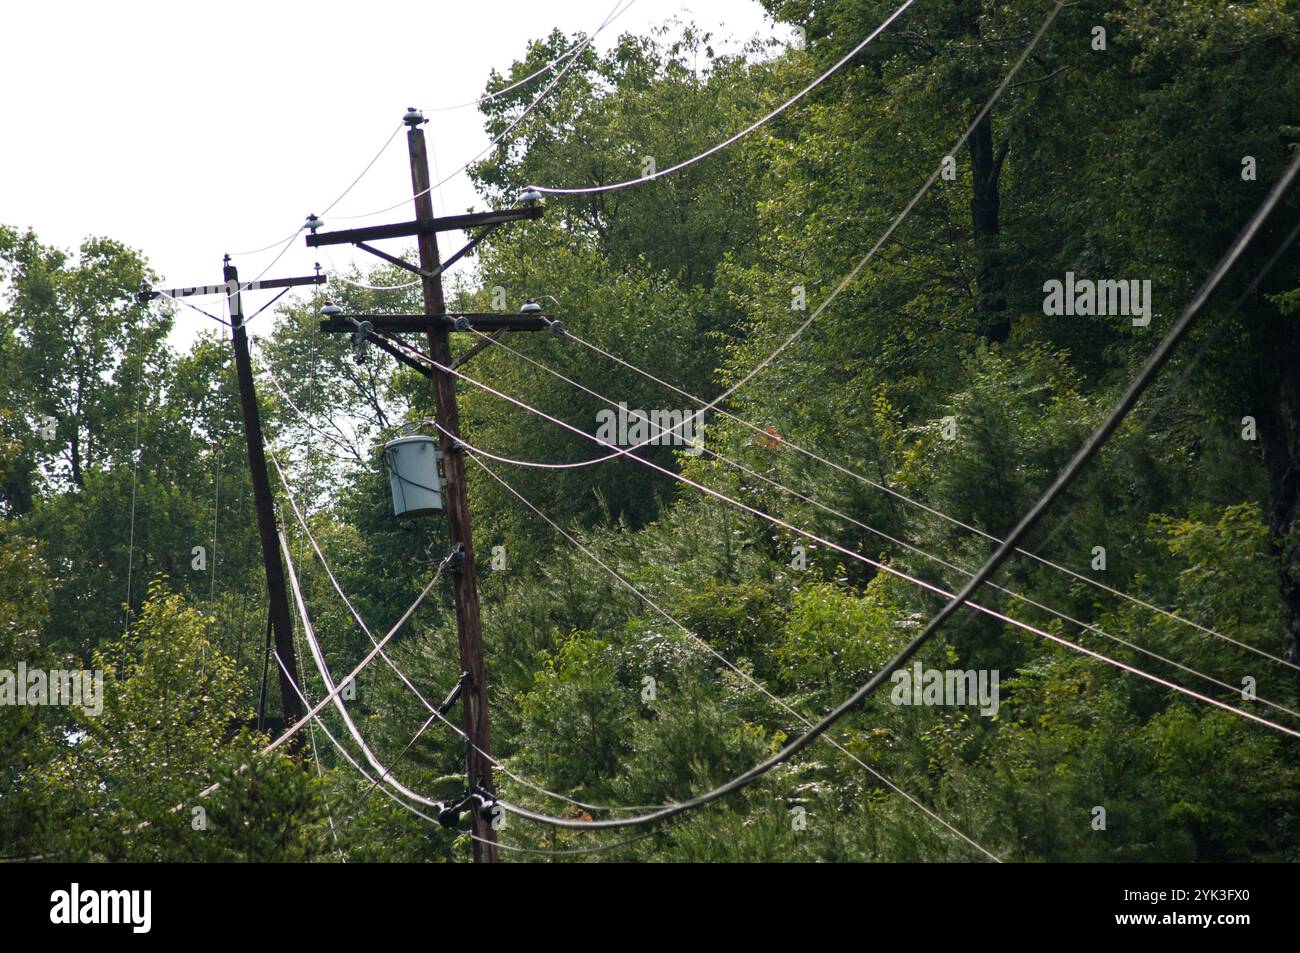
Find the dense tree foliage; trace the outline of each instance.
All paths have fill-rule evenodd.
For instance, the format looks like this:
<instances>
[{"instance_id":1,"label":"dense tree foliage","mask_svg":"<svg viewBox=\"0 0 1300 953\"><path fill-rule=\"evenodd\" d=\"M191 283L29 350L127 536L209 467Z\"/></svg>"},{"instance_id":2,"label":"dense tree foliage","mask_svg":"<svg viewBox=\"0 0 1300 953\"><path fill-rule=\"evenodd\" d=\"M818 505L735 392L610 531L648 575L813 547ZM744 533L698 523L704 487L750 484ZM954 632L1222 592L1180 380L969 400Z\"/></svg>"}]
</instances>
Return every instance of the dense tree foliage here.
<instances>
[{"instance_id":1,"label":"dense tree foliage","mask_svg":"<svg viewBox=\"0 0 1300 953\"><path fill-rule=\"evenodd\" d=\"M761 761L876 673L943 602L881 566L953 591L1042 491L1114 401L1300 146L1300 11L1291 0L1083 0L1067 5L970 136L959 139L1019 60L1052 3L919 2L830 81L735 145L678 173L658 176L782 104L843 56L896 7L887 0L762 0L767 12L802 43L753 42L724 56L711 37L685 25L582 52L540 107L528 111L541 79L481 105L489 134L511 133L470 171L486 205L509 203L528 184L568 187L647 179L629 189L549 198L544 218L496 231L447 284L456 308L511 311L536 298L573 334L511 335L475 355L465 372L591 434L606 407L690 412L780 352L706 420L702 447L648 446L643 457L750 507L742 510L626 459L560 470L469 462L499 789L514 802L577 818L690 797ZM419 819L348 761L369 768L335 711L307 733L302 748L262 758L255 714L266 678L269 716L279 712L273 660L266 659L264 590L229 343L215 325L182 354L168 346L169 306L135 302L146 257L109 239L88 239L75 255L44 245L35 233L0 228L0 667L102 670L104 708L0 706L0 834L7 855L86 859L466 860L469 836ZM982 860L1231 861L1300 859L1300 749L1293 738L986 615L965 610L916 658L924 668L998 673L998 706L899 704L887 686L809 750L734 796L640 836L563 832L509 818L500 840L530 851L505 858L692 860ZM1028 543L978 597L981 605L1265 719L1300 729L1295 657L1300 620L1300 262L1288 240L1300 217L1300 198L1290 196L1260 235L1157 384ZM268 439L338 584L376 638L396 623L447 550L444 519L393 520L381 442L428 426L434 410L426 380L375 351L358 364L344 338L316 332L320 297L301 297L260 320L254 352ZM346 702L369 746L403 784L434 799L463 793L463 740L428 713L460 676L454 616L444 579ZM472 446L518 460L576 464L609 451L465 384L459 387L463 433ZM336 679L372 647L280 492L279 512L316 634ZM1150 282L1149 314L1051 315L1046 284L1074 278ZM334 281L328 293L350 312L416 311L419 289L374 291ZM502 91L566 51L575 39L554 31L487 85ZM836 290L938 169L931 188L854 279ZM299 663L308 700L325 693L300 632ZM386 267L349 276L368 285L400 284L402 273ZM838 544L867 562L758 517L757 510ZM669 386L608 360L575 337L629 361Z\"/></svg>"}]
</instances>

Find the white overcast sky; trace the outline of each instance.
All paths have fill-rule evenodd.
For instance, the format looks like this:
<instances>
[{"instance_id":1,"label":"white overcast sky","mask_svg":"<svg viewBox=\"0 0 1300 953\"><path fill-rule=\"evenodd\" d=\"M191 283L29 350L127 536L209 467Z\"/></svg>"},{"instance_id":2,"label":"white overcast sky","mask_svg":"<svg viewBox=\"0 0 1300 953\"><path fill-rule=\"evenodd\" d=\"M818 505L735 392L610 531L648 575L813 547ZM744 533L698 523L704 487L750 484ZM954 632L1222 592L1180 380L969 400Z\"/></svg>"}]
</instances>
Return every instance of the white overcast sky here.
<instances>
[{"instance_id":1,"label":"white overcast sky","mask_svg":"<svg viewBox=\"0 0 1300 953\"><path fill-rule=\"evenodd\" d=\"M73 249L88 235L112 237L142 251L167 286L218 282L223 253L254 249L282 238L336 198L375 154L410 104L425 110L434 161L444 177L487 145L478 110L431 111L479 97L491 69L504 72L532 40L557 27L568 33L592 30L610 14L615 0L567 0L557 3L498 0L329 2L117 3L61 1L5 4L0 40L5 79L0 95L0 224L34 228L44 243ZM637 0L596 39L597 49L607 50L620 32L644 33L673 18L693 21L723 41L773 34L757 0ZM367 212L409 197L409 168L401 135L334 212L340 215ZM462 211L476 200L466 175L459 175L435 195L435 210ZM269 276L308 274L319 255L297 239ZM276 250L236 257L242 280L254 278L276 254ZM182 308L173 342L182 345L209 321ZM338 228L397 220L410 215L410 203L391 213ZM334 261L342 267L352 254L335 250Z\"/></svg>"}]
</instances>

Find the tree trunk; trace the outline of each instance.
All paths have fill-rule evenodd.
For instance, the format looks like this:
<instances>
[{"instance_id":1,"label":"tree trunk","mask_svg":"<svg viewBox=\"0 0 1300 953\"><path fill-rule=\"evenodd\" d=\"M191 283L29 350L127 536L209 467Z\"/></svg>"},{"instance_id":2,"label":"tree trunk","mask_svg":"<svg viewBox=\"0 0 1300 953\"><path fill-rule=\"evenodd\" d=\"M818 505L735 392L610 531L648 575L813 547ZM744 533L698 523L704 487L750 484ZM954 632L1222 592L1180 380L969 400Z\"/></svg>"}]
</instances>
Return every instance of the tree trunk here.
<instances>
[{"instance_id":1,"label":"tree trunk","mask_svg":"<svg viewBox=\"0 0 1300 953\"><path fill-rule=\"evenodd\" d=\"M1264 337L1269 347L1261 352L1270 356L1264 399L1255 411L1258 435L1267 476L1269 501L1268 528L1270 546L1279 563L1280 594L1284 609L1283 634L1286 659L1300 664L1300 528L1296 524L1300 509L1300 342L1291 321L1274 315L1260 324L1266 329ZM1300 672L1296 672L1296 693L1300 701Z\"/></svg>"},{"instance_id":2,"label":"tree trunk","mask_svg":"<svg viewBox=\"0 0 1300 953\"><path fill-rule=\"evenodd\" d=\"M1011 330L1000 251L1000 204L999 181L1001 167L1009 142L1005 139L994 154L990 112L977 126L968 142L972 163L973 188L971 205L973 238L977 262L977 299L976 310L978 331L990 342L1000 343L1007 340Z\"/></svg>"},{"instance_id":3,"label":"tree trunk","mask_svg":"<svg viewBox=\"0 0 1300 953\"><path fill-rule=\"evenodd\" d=\"M972 197L971 201L972 233L976 258L976 330L990 342L1001 343L1009 338L1011 327L1007 306L1004 275L1000 255L1000 201L999 182L1001 169L1010 143L1005 139L995 149L992 124L993 113L991 109L975 128L967 142L972 171ZM961 28L973 41L980 38L979 16L980 4L973 1L961 14ZM986 94L977 94L975 99L981 106L988 98Z\"/></svg>"},{"instance_id":4,"label":"tree trunk","mask_svg":"<svg viewBox=\"0 0 1300 953\"><path fill-rule=\"evenodd\" d=\"M70 462L71 478L78 489L84 490L85 486L80 448L80 439L79 428L74 427L70 447Z\"/></svg>"}]
</instances>

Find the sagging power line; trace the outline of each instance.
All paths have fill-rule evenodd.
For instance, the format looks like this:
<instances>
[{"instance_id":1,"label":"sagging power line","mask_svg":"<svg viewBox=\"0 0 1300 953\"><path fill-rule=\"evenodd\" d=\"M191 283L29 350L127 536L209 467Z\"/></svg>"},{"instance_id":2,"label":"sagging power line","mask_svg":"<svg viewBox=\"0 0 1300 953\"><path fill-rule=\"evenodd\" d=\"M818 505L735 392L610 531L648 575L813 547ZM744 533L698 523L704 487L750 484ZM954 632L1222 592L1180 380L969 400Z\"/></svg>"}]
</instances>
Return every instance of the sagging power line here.
<instances>
[{"instance_id":1,"label":"sagging power line","mask_svg":"<svg viewBox=\"0 0 1300 953\"><path fill-rule=\"evenodd\" d=\"M477 796L482 805L497 805L525 819L578 830L598 830L639 826L659 822L708 804L753 782L801 751L870 696L934 636L949 617L961 606L971 606L1078 652L1300 739L1300 733L1077 645L1045 631L977 605L971 597L999 567L1115 431L1162 368L1219 285L1300 173L1300 154L1296 156L1135 377L1115 406L997 549L958 593L941 592L950 599L910 643L833 711L770 758L705 793L638 817L585 821L534 812L499 800L483 790ZM771 516L641 458L630 457L699 490L853 556L861 556ZM450 373L509 402L590 439L597 439L515 398L441 365L441 373ZM420 355L429 365L438 365L429 355ZM898 571L878 563L878 567L899 576Z\"/></svg>"},{"instance_id":2,"label":"sagging power line","mask_svg":"<svg viewBox=\"0 0 1300 953\"><path fill-rule=\"evenodd\" d=\"M759 472L735 459L707 446L701 441L699 446L702 453L772 487L919 556L969 577L974 576L974 570L952 562L888 533ZM1090 632L1209 682L1235 695L1239 693L1239 687L1137 644L1107 632L1094 624L1083 621L1033 598L994 583L989 583L990 587L1018 601L1054 616L1084 631ZM503 350L572 386L576 389L613 407L619 407L618 402L580 383L498 339L478 332L483 341ZM653 433L666 436L671 429L638 411L629 411L629 416L639 419ZM1300 712L1256 694L1254 700L1295 717L1300 717ZM510 465L543 468L566 468L568 464L511 460ZM608 460L624 454L618 451L600 460Z\"/></svg>"}]
</instances>

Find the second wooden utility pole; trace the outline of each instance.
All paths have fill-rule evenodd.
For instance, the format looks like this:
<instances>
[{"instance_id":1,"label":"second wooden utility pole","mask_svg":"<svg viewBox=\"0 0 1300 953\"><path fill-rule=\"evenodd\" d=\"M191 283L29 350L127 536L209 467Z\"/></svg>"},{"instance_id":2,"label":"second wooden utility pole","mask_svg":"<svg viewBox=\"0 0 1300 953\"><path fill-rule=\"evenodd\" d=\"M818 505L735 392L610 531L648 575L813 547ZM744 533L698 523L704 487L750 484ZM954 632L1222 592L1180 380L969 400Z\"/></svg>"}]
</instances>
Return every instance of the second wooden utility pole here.
<instances>
[{"instance_id":1,"label":"second wooden utility pole","mask_svg":"<svg viewBox=\"0 0 1300 953\"><path fill-rule=\"evenodd\" d=\"M276 653L283 665L277 665L284 725L295 723L302 717L303 707L298 691L298 677L294 649L292 623L279 544L273 497L266 466L262 431L243 309L243 292L279 289L282 296L290 288L321 285L326 279L319 271L311 276L257 280L241 285L235 265L225 255L222 284L181 287L158 291L143 283L136 300L143 302L155 300L162 296L175 300L193 296L227 296L231 318L232 342L255 508L264 561L269 607L267 645L256 728L261 730L273 723L265 718L266 676L272 633ZM291 750L299 750L302 735L297 735L291 742Z\"/></svg>"},{"instance_id":2,"label":"second wooden utility pole","mask_svg":"<svg viewBox=\"0 0 1300 953\"><path fill-rule=\"evenodd\" d=\"M227 256L223 271L224 279L231 291L229 298L233 348L242 410L255 512L261 541L267 585L270 626L274 633L275 649L282 665L277 665L285 725L294 724L303 716L303 709L296 685L299 681L294 650L292 625L283 567L280 557L274 506L263 446L263 435L255 390L237 270Z\"/></svg>"},{"instance_id":3,"label":"second wooden utility pole","mask_svg":"<svg viewBox=\"0 0 1300 953\"><path fill-rule=\"evenodd\" d=\"M454 376L435 369L431 378L446 482L445 495L451 545L460 548L462 558L459 567L453 569L452 580L461 668L470 675L462 694L463 727L469 744L466 753L468 786L493 793L491 747L480 615L463 452L455 439L460 434ZM433 202L422 116L408 115L408 144L416 217L420 220L434 219ZM425 315L442 315L445 307L436 232L422 231L418 236L419 262L424 274L421 279ZM497 862L497 850L493 826L476 809L471 811L474 861ZM444 368L453 365L448 331L444 324L426 331L430 356Z\"/></svg>"}]
</instances>

